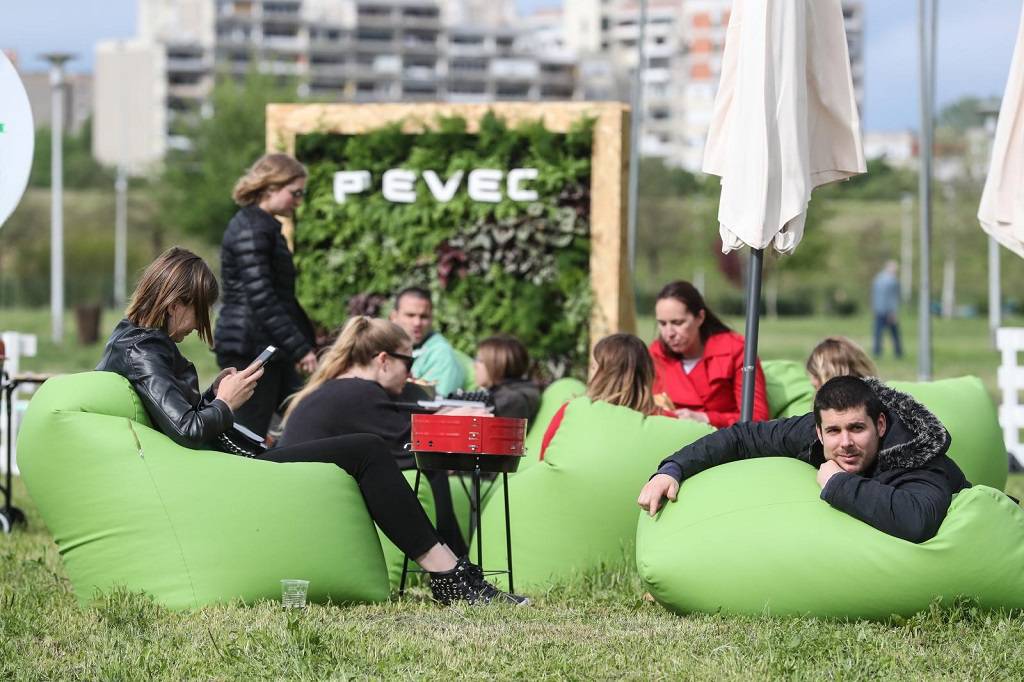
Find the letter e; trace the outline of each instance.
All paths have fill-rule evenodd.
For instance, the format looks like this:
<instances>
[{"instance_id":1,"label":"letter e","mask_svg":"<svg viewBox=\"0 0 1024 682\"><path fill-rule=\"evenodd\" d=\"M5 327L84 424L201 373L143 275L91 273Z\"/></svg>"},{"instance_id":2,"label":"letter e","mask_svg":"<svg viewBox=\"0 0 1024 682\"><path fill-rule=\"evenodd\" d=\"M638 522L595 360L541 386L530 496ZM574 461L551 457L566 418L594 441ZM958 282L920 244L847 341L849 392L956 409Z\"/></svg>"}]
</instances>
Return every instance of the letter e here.
<instances>
[{"instance_id":1,"label":"letter e","mask_svg":"<svg viewBox=\"0 0 1024 682\"><path fill-rule=\"evenodd\" d=\"M416 194L414 186L417 174L413 171L402 169L390 169L383 174L382 181L382 191L385 198L389 201L397 203L414 203L416 199Z\"/></svg>"},{"instance_id":2,"label":"letter e","mask_svg":"<svg viewBox=\"0 0 1024 682\"><path fill-rule=\"evenodd\" d=\"M468 179L468 191L470 198L478 202L497 203L501 201L501 195L500 186L503 174L499 169L476 169L470 172Z\"/></svg>"}]
</instances>

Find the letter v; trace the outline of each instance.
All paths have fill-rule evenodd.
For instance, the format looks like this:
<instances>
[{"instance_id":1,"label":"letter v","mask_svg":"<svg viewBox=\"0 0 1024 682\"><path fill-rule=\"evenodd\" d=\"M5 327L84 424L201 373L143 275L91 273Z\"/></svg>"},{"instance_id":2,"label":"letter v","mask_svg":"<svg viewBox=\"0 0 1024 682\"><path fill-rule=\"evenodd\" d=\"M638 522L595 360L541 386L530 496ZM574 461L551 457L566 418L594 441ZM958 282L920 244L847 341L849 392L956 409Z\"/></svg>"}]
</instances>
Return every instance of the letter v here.
<instances>
[{"instance_id":1,"label":"letter v","mask_svg":"<svg viewBox=\"0 0 1024 682\"><path fill-rule=\"evenodd\" d=\"M450 202L461 183L463 175L463 171L456 171L446 182L442 182L436 172L432 170L426 170L421 174L431 193L439 202L444 203Z\"/></svg>"}]
</instances>

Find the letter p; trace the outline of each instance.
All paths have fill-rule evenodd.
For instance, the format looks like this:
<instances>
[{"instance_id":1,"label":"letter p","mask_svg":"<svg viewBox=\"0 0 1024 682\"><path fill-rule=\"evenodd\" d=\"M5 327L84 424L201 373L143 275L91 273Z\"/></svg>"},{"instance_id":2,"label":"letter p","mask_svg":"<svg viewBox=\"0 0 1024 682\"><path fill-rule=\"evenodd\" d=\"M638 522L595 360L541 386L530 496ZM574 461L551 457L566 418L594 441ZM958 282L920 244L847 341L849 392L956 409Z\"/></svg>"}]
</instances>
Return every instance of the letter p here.
<instances>
[{"instance_id":1,"label":"letter p","mask_svg":"<svg viewBox=\"0 0 1024 682\"><path fill-rule=\"evenodd\" d=\"M355 171L339 171L334 174L333 188L335 200L339 203L345 203L347 195L361 193L370 187L371 177L369 171L363 170Z\"/></svg>"}]
</instances>

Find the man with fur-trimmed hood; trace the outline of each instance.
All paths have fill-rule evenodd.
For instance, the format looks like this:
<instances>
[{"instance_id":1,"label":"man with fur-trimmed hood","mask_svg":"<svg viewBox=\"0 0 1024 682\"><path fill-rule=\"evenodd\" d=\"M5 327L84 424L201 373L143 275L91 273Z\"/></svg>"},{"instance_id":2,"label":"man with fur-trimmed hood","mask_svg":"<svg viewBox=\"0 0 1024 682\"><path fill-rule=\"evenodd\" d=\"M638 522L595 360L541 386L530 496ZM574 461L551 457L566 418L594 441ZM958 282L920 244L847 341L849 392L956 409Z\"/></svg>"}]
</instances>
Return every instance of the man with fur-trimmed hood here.
<instances>
[{"instance_id":1,"label":"man with fur-trimmed hood","mask_svg":"<svg viewBox=\"0 0 1024 682\"><path fill-rule=\"evenodd\" d=\"M955 493L971 486L960 469L946 454L952 439L942 423L918 401L876 380L842 376L827 381L815 395L813 414L764 422L739 423L709 435L685 447L663 461L659 470L643 488L637 502L653 516L666 498L675 502L681 481L714 466L752 457L785 456L798 458L818 468L817 480L821 488L821 499L840 510L884 532L911 542L924 542L936 534Z\"/></svg>"}]
</instances>

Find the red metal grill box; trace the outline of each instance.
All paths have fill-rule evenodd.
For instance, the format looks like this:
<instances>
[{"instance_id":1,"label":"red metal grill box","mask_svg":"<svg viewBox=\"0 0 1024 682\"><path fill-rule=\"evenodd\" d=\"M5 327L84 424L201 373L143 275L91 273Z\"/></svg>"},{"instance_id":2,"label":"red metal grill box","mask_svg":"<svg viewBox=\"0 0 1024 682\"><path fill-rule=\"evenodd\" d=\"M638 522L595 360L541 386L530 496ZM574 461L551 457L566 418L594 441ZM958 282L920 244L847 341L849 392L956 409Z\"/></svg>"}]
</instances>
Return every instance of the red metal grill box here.
<instances>
[{"instance_id":1,"label":"red metal grill box","mask_svg":"<svg viewBox=\"0 0 1024 682\"><path fill-rule=\"evenodd\" d=\"M511 472L516 470L523 454L527 420L516 418L422 414L412 414L411 447L420 468L460 470L472 470L478 466L481 471L498 472Z\"/></svg>"}]
</instances>

